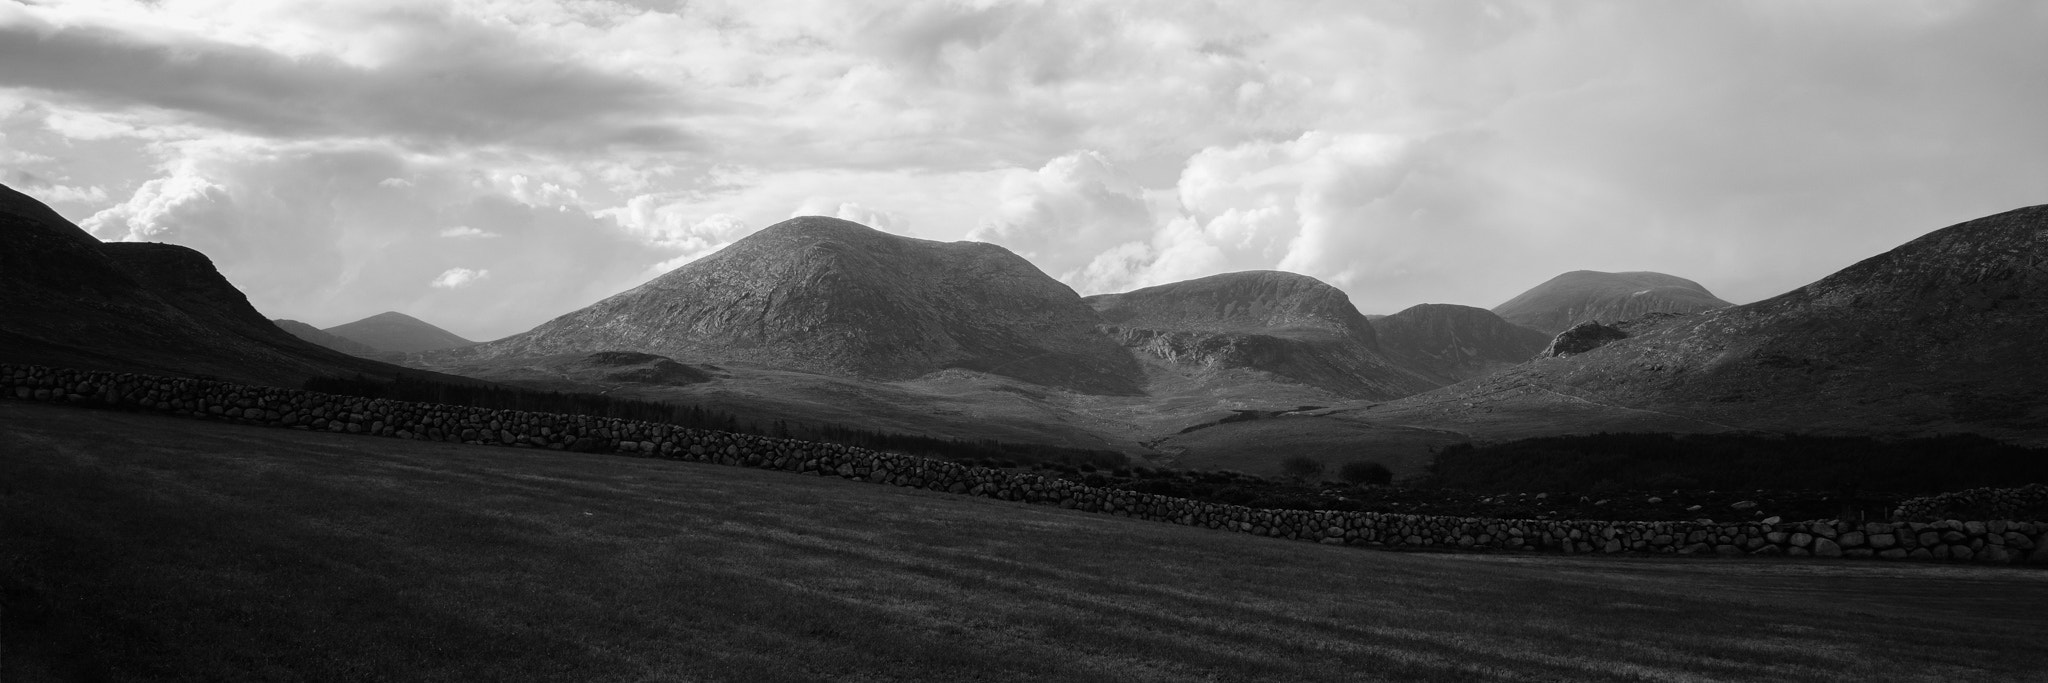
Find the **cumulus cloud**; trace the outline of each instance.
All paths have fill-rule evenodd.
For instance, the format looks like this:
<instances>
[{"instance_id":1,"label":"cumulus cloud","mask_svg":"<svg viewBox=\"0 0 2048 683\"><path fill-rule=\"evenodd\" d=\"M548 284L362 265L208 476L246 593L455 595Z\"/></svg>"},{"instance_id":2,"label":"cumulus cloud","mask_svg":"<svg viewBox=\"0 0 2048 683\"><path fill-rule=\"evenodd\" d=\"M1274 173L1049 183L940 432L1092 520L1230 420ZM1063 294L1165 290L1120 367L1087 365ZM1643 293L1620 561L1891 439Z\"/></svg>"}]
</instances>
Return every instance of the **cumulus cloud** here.
<instances>
[{"instance_id":1,"label":"cumulus cloud","mask_svg":"<svg viewBox=\"0 0 2048 683\"><path fill-rule=\"evenodd\" d=\"M441 289L454 289L466 286L489 276L489 269L479 270L457 267L448 269L432 280L430 286Z\"/></svg>"}]
</instances>

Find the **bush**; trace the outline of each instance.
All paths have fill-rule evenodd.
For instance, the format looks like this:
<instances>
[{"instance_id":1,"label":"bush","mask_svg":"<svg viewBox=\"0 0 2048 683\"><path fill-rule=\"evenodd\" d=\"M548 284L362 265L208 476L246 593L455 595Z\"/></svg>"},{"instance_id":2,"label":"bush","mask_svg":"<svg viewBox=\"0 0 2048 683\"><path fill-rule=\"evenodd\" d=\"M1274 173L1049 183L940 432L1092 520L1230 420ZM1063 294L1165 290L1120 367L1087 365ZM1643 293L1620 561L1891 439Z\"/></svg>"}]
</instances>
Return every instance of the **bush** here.
<instances>
[{"instance_id":1,"label":"bush","mask_svg":"<svg viewBox=\"0 0 2048 683\"><path fill-rule=\"evenodd\" d=\"M1391 470L1382 464L1375 461L1354 461L1344 465L1340 471L1340 478L1344 481L1354 485L1387 485L1391 483L1393 476Z\"/></svg>"},{"instance_id":2,"label":"bush","mask_svg":"<svg viewBox=\"0 0 2048 683\"><path fill-rule=\"evenodd\" d=\"M1320 461L1305 455L1299 455L1288 458L1282 462L1282 471L1289 477L1300 480L1308 480L1320 477L1325 470L1324 464Z\"/></svg>"}]
</instances>

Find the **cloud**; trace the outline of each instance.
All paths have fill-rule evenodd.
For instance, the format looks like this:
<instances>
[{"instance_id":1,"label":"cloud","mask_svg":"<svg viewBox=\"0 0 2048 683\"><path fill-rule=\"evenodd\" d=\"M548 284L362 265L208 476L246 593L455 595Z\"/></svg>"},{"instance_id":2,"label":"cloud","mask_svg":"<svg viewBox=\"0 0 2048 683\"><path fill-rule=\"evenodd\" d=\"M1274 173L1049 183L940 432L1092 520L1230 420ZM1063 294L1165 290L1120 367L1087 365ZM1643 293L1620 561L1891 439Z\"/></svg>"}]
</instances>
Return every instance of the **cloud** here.
<instances>
[{"instance_id":1,"label":"cloud","mask_svg":"<svg viewBox=\"0 0 2048 683\"><path fill-rule=\"evenodd\" d=\"M454 289L466 286L489 276L490 270L473 270L466 268L455 267L445 271L431 281L430 286L442 289Z\"/></svg>"},{"instance_id":2,"label":"cloud","mask_svg":"<svg viewBox=\"0 0 2048 683\"><path fill-rule=\"evenodd\" d=\"M1112 291L1231 270L1286 267L1341 285L1363 310L1386 313L1425 300L1491 306L1566 269L1659 270L1694 278L1734 301L1772 296L1942 225L2039 201L2048 184L2048 90L2014 85L2048 82L2048 5L2026 2L1619 3L1305 0L1287 10L1218 1L640 3L510 0L233 3L224 1L0 3L0 162L49 183L103 237L181 241L204 249L261 306L304 318L418 310L474 336L512 331L630 286L796 214L834 215L917 238L994 240L1083 292ZM453 267L490 271L488 282L451 290L425 285Z\"/></svg>"},{"instance_id":3,"label":"cloud","mask_svg":"<svg viewBox=\"0 0 2048 683\"><path fill-rule=\"evenodd\" d=\"M448 238L495 238L501 235L467 226L457 226L442 230L438 233L441 237Z\"/></svg>"},{"instance_id":4,"label":"cloud","mask_svg":"<svg viewBox=\"0 0 2048 683\"><path fill-rule=\"evenodd\" d=\"M238 43L196 33L120 26L29 6L0 14L0 84L37 89L46 97L103 111L281 138L392 137L418 144L514 144L562 150L621 148L685 149L696 143L672 118L689 105L670 88L641 78L613 73L535 50L512 33L429 6L388 6L366 10L330 5L299 9L331 22L326 32L361 31L373 51L354 54L287 54L267 46ZM83 139L127 129L107 116L75 115L67 133Z\"/></svg>"},{"instance_id":5,"label":"cloud","mask_svg":"<svg viewBox=\"0 0 2048 683\"><path fill-rule=\"evenodd\" d=\"M577 207L528 205L458 165L415 157L377 145L282 145L248 141L232 144L191 144L173 148L160 176L141 184L132 195L80 223L102 239L166 241L203 251L266 314L334 325L385 310L405 310L472 338L493 338L524 330L547 319L646 281L648 266L677 256L676 248L625 231L613 221ZM380 181L394 177L412 178L412 187L393 187Z\"/></svg>"},{"instance_id":6,"label":"cloud","mask_svg":"<svg viewBox=\"0 0 2048 683\"><path fill-rule=\"evenodd\" d=\"M869 207L856 202L839 202L835 205L831 200L815 197L807 199L791 212L790 217L817 215L828 216L857 223L888 232L898 232L906 225L902 216L893 212Z\"/></svg>"},{"instance_id":7,"label":"cloud","mask_svg":"<svg viewBox=\"0 0 2048 683\"><path fill-rule=\"evenodd\" d=\"M1154 220L1142 189L1100 152L1080 151L1054 158L1035 171L1012 171L1004 176L995 194L995 209L967 234L966 239L993 242L1010 248L1053 275L1067 279L1102 252L1146 235Z\"/></svg>"}]
</instances>

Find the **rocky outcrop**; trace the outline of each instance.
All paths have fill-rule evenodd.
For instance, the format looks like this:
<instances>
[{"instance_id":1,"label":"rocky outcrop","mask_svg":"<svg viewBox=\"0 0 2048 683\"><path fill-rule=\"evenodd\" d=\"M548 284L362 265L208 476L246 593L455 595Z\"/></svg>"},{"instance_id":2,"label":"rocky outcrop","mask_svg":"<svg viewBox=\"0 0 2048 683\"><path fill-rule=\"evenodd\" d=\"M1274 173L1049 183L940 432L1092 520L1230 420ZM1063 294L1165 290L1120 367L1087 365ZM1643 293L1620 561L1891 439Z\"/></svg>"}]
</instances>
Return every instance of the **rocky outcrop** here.
<instances>
[{"instance_id":1,"label":"rocky outcrop","mask_svg":"<svg viewBox=\"0 0 2048 683\"><path fill-rule=\"evenodd\" d=\"M1784 523L1558 521L1360 512L1261 509L1091 486L1063 479L831 444L694 429L642 421L348 397L212 381L0 364L0 398L135 410L238 423L415 440L653 457L759 468L1028 503L1292 540L1393 549L1442 549L1691 556L1800 556L1995 563L2031 562L2048 564L2048 523L2001 520L1848 524L1830 520Z\"/></svg>"},{"instance_id":2,"label":"rocky outcrop","mask_svg":"<svg viewBox=\"0 0 2048 683\"><path fill-rule=\"evenodd\" d=\"M1095 330L1100 318L1073 291L1001 246L975 242L938 242L896 236L843 220L813 216L791 219L762 230L710 256L685 265L642 286L614 296L510 338L423 357L422 363L459 363L482 359L628 351L661 355L689 363L736 363L879 380L910 379L953 367L1091 393L1136 394L1143 379L1135 359Z\"/></svg>"},{"instance_id":3,"label":"rocky outcrop","mask_svg":"<svg viewBox=\"0 0 2048 683\"><path fill-rule=\"evenodd\" d=\"M1573 326L1556 336L1540 354L1546 357L1563 357L1588 352L1612 342L1628 338L1628 334L1620 329L1600 324L1598 321L1586 321Z\"/></svg>"},{"instance_id":4,"label":"rocky outcrop","mask_svg":"<svg viewBox=\"0 0 2048 683\"><path fill-rule=\"evenodd\" d=\"M1219 275L1084 299L1102 318L1101 332L1130 349L1196 371L1248 369L1351 397L1390 398L1426 389L1437 384L1395 363L1384 354L1370 322L1353 307L1344 292L1307 276L1275 271L1251 271Z\"/></svg>"},{"instance_id":5,"label":"rocky outcrop","mask_svg":"<svg viewBox=\"0 0 2048 683\"><path fill-rule=\"evenodd\" d=\"M1730 306L1695 281L1655 272L1623 272L1573 271L1557 276L1492 309L1502 319L1550 334L1556 334L1577 323L1588 320L1627 320L1658 312L1695 313Z\"/></svg>"}]
</instances>

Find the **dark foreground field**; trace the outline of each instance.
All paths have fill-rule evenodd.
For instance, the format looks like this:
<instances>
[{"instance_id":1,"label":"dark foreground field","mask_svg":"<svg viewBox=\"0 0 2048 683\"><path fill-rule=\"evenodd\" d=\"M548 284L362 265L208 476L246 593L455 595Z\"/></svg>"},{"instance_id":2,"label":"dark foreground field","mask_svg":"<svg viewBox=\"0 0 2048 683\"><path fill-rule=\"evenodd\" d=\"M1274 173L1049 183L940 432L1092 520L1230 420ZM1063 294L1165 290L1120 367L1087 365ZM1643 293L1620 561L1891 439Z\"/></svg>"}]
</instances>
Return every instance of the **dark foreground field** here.
<instances>
[{"instance_id":1,"label":"dark foreground field","mask_svg":"<svg viewBox=\"0 0 2048 683\"><path fill-rule=\"evenodd\" d=\"M797 475L686 463L328 435L0 402L0 680L252 680L1647 680L2044 680L2048 656L2048 572L2029 569L1811 561L1629 560L1512 555L1415 555L1313 545Z\"/></svg>"}]
</instances>

